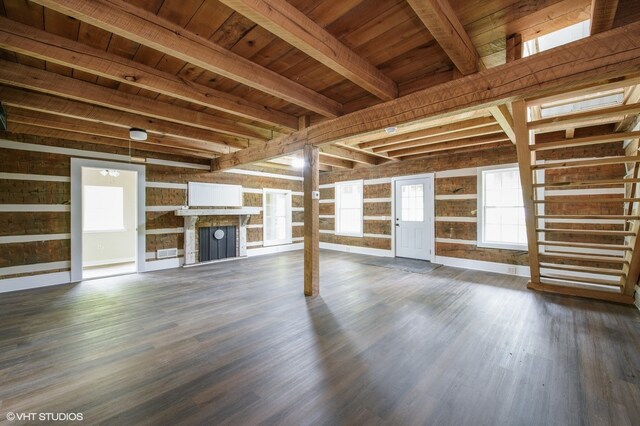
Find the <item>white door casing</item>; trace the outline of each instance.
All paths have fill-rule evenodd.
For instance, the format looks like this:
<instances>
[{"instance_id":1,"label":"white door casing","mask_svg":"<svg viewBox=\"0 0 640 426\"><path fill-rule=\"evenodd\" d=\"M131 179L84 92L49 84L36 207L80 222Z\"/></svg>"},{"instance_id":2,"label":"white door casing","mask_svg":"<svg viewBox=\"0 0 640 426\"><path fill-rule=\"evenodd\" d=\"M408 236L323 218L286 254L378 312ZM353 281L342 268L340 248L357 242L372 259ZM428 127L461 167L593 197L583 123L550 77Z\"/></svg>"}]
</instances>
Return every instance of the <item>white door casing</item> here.
<instances>
[{"instance_id":1,"label":"white door casing","mask_svg":"<svg viewBox=\"0 0 640 426\"><path fill-rule=\"evenodd\" d=\"M435 257L434 242L434 180L433 174L398 178L394 180L394 207L395 215L393 219L395 227L395 256L400 257L433 261Z\"/></svg>"}]
</instances>

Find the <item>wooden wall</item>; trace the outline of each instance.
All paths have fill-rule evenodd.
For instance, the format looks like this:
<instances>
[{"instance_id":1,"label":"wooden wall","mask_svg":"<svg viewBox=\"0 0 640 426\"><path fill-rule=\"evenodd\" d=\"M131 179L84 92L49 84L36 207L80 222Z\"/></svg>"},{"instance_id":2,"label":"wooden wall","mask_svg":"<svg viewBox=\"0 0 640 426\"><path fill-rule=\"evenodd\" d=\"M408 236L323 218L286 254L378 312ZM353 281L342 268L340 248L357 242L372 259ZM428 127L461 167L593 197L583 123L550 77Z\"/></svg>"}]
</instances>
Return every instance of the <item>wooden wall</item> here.
<instances>
[{"instance_id":1,"label":"wooden wall","mask_svg":"<svg viewBox=\"0 0 640 426\"><path fill-rule=\"evenodd\" d=\"M70 161L71 157L95 158L105 155L128 155L127 151L117 148L4 133L0 133L0 181L0 292L4 279L69 271L71 251L70 246ZM212 173L203 170L209 162L173 156L153 155L154 159L171 162L170 165L146 164L146 242L147 264L153 266L157 249L178 248L181 258L183 251L183 219L174 215L173 210L187 203L187 182L194 181L243 185L245 205L262 207L262 188L288 189L293 191L293 204L302 208L302 182L299 176L283 175L284 171L256 169L248 172L254 174ZM247 234L249 250L262 248L262 215L251 217ZM302 227L300 222L293 229L294 241L301 241ZM133 151L134 155L150 158L148 153ZM70 152L70 148L84 152ZM104 161L114 161L106 157Z\"/></svg>"},{"instance_id":2,"label":"wooden wall","mask_svg":"<svg viewBox=\"0 0 640 426\"><path fill-rule=\"evenodd\" d=\"M436 256L450 258L491 262L514 265L528 265L528 252L524 251L477 247L477 210L478 184L477 177L478 167L498 165L511 165L517 162L515 147L509 146L484 150L432 156L421 159L387 164L382 166L356 169L325 174L321 175L321 241L326 243L392 250L392 177L435 172L435 214ZM353 180L364 179L365 197L365 236L361 238L336 236L333 232L334 219L333 186L336 182ZM620 155L622 151L621 144L608 144L589 147L544 152L538 157L542 160ZM604 166L599 168L566 170L560 172L560 177L556 176L556 172L550 173L549 179L573 179L583 173L596 173L604 178L608 176L622 177L623 173L619 166ZM580 211L581 205L562 206L568 214ZM584 188L585 194L589 193L590 188ZM599 211L593 214L610 214ZM573 226L587 226L582 223Z\"/></svg>"}]
</instances>

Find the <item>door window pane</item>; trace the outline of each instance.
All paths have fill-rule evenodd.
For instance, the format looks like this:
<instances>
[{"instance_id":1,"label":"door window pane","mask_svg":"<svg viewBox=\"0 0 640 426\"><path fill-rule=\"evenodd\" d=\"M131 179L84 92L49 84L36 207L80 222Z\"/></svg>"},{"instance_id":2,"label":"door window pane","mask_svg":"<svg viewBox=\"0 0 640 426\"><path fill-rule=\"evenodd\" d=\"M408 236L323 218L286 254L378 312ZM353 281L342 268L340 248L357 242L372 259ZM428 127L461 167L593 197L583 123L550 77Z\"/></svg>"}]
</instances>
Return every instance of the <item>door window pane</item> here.
<instances>
[{"instance_id":1,"label":"door window pane","mask_svg":"<svg viewBox=\"0 0 640 426\"><path fill-rule=\"evenodd\" d=\"M414 185L401 185L401 202L402 206L401 211L401 221L424 222L424 184L416 184Z\"/></svg>"}]
</instances>

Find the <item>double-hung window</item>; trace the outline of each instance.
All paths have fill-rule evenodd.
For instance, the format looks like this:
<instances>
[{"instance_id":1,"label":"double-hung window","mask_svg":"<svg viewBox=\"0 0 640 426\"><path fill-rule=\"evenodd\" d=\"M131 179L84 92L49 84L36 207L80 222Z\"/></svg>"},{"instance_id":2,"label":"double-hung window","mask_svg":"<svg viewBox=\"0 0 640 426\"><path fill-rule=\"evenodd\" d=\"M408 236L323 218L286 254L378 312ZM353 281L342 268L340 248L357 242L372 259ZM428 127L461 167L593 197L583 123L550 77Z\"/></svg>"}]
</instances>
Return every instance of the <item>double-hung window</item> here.
<instances>
[{"instance_id":1,"label":"double-hung window","mask_svg":"<svg viewBox=\"0 0 640 426\"><path fill-rule=\"evenodd\" d=\"M264 215L263 230L263 246L270 246L284 244L288 244L292 242L292 226L291 191L286 190L264 189L263 194L263 211Z\"/></svg>"},{"instance_id":2,"label":"double-hung window","mask_svg":"<svg viewBox=\"0 0 640 426\"><path fill-rule=\"evenodd\" d=\"M491 167L478 169L478 246L485 247L521 250L527 250L527 239L522 190L518 167L501 168Z\"/></svg>"},{"instance_id":3,"label":"double-hung window","mask_svg":"<svg viewBox=\"0 0 640 426\"><path fill-rule=\"evenodd\" d=\"M355 181L339 182L335 184L335 235L363 237L363 180L357 180Z\"/></svg>"}]
</instances>

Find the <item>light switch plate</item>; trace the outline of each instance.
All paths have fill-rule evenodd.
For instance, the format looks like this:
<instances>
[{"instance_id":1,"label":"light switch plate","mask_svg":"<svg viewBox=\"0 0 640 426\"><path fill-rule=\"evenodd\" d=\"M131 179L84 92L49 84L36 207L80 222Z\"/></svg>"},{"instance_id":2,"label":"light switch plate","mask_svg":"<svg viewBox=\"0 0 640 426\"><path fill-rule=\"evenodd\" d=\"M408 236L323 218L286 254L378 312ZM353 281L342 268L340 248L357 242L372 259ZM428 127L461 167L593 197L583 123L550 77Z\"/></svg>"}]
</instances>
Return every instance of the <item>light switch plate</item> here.
<instances>
[{"instance_id":1,"label":"light switch plate","mask_svg":"<svg viewBox=\"0 0 640 426\"><path fill-rule=\"evenodd\" d=\"M312 196L311 198L315 200L319 200L320 198L320 192L318 191L312 191Z\"/></svg>"}]
</instances>

